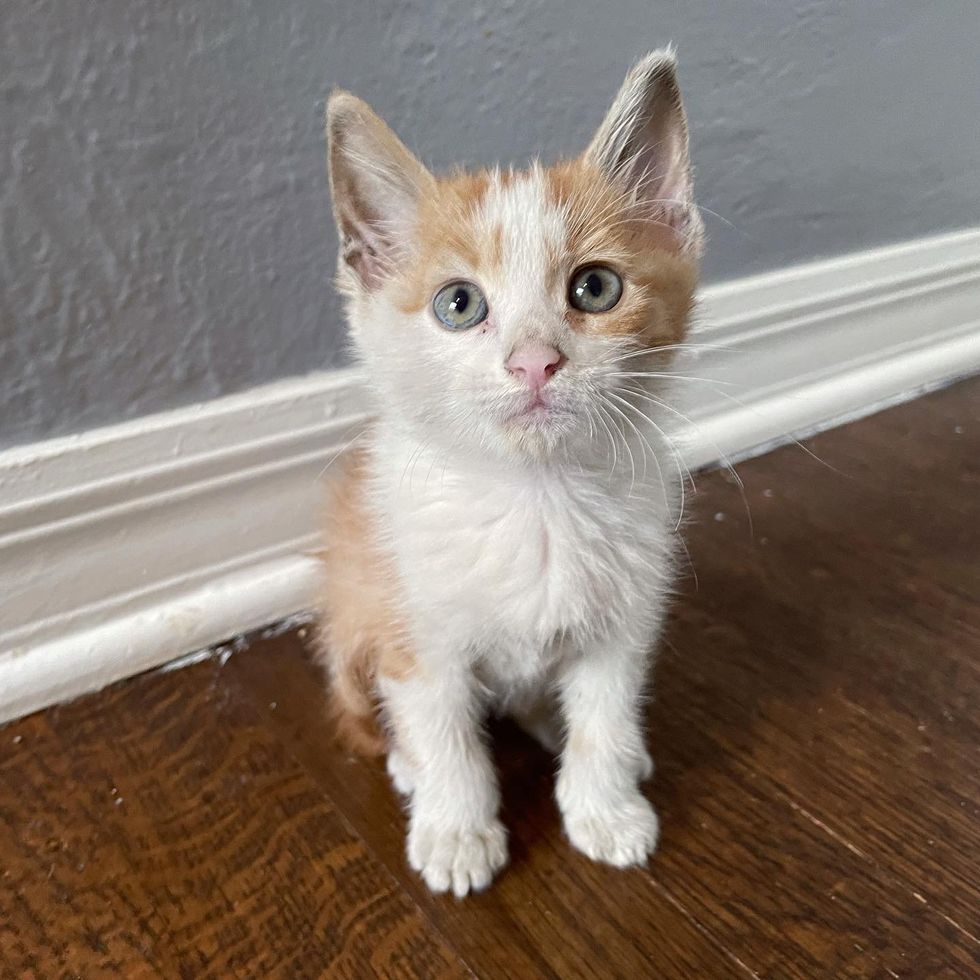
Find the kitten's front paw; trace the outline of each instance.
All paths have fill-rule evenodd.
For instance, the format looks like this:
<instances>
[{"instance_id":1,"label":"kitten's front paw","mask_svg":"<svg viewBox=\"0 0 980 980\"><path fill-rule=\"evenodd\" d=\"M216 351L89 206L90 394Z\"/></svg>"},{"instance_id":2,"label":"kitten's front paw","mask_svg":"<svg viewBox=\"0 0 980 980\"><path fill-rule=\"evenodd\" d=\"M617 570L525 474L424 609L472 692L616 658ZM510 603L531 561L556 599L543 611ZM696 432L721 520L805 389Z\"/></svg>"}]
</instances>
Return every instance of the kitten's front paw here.
<instances>
[{"instance_id":1,"label":"kitten's front paw","mask_svg":"<svg viewBox=\"0 0 980 980\"><path fill-rule=\"evenodd\" d=\"M412 868L421 874L429 888L437 893L451 889L458 898L486 888L507 859L506 830L498 819L493 819L483 830L449 831L421 821L413 820L408 839L408 859Z\"/></svg>"},{"instance_id":2,"label":"kitten's front paw","mask_svg":"<svg viewBox=\"0 0 980 980\"><path fill-rule=\"evenodd\" d=\"M648 856L655 850L659 831L658 819L652 805L638 792L624 802L597 812L593 809L587 813L566 812L564 820L566 833L574 846L592 859L620 867L645 864Z\"/></svg>"}]
</instances>

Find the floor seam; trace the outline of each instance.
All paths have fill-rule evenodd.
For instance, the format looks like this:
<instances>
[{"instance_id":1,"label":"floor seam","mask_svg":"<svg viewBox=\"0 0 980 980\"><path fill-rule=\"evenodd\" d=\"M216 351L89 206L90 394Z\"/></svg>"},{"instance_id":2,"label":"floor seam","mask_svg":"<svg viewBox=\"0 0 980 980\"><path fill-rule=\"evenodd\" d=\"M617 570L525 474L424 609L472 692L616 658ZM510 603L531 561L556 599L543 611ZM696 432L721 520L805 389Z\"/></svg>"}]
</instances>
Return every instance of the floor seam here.
<instances>
[{"instance_id":1,"label":"floor seam","mask_svg":"<svg viewBox=\"0 0 980 980\"><path fill-rule=\"evenodd\" d=\"M643 869L647 881L664 899L687 918L698 932L713 943L726 957L748 976L757 980L761 980L760 975L747 964L732 950L707 926L703 923L665 886L655 878L649 870Z\"/></svg>"}]
</instances>

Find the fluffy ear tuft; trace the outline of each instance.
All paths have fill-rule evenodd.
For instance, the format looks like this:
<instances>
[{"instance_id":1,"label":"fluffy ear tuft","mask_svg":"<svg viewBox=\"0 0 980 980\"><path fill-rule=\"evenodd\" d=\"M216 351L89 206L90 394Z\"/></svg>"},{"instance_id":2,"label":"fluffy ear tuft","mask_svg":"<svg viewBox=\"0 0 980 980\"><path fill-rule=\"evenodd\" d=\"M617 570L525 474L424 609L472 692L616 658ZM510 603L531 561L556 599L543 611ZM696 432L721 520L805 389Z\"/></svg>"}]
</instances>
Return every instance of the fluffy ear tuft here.
<instances>
[{"instance_id":1,"label":"fluffy ear tuft","mask_svg":"<svg viewBox=\"0 0 980 980\"><path fill-rule=\"evenodd\" d=\"M680 251L699 256L702 249L703 228L693 198L693 180L690 162L687 123L676 75L676 57L672 47L650 53L638 62L628 74L615 100L585 153L585 159L622 186L645 217L651 217L669 226L676 235Z\"/></svg>"},{"instance_id":2,"label":"fluffy ear tuft","mask_svg":"<svg viewBox=\"0 0 980 980\"><path fill-rule=\"evenodd\" d=\"M364 101L347 92L336 90L328 100L326 119L329 173L335 219L340 233L342 258L365 288L372 289L381 283L398 264L410 239L420 198L434 184L434 178Z\"/></svg>"}]
</instances>

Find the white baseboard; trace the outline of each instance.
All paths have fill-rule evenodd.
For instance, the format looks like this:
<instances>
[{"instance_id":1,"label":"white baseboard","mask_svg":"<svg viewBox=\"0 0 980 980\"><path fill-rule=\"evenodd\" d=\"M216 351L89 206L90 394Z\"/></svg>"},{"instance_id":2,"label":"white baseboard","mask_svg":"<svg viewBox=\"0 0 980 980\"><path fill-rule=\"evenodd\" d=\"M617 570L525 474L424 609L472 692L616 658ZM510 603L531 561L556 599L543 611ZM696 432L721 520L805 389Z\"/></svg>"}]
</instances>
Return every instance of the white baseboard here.
<instances>
[{"instance_id":1,"label":"white baseboard","mask_svg":"<svg viewBox=\"0 0 980 980\"><path fill-rule=\"evenodd\" d=\"M0 721L68 698L309 607L315 565L304 554L313 548L322 470L366 418L367 404L355 371L343 370L281 382L227 398L86 433L0 453ZM691 383L683 411L692 419L683 439L691 467L744 455L980 369L980 229L879 249L709 287L704 292L695 341L705 344L691 372L718 383Z\"/></svg>"},{"instance_id":2,"label":"white baseboard","mask_svg":"<svg viewBox=\"0 0 980 980\"><path fill-rule=\"evenodd\" d=\"M320 476L331 457L341 449L366 418L364 394L353 371L343 370L287 381L207 403L0 454L0 721L73 696L308 607L313 561L304 554L316 547L315 517L320 505Z\"/></svg>"},{"instance_id":3,"label":"white baseboard","mask_svg":"<svg viewBox=\"0 0 980 980\"><path fill-rule=\"evenodd\" d=\"M719 461L722 455L738 459L797 436L873 411L900 398L980 370L980 233L979 229L863 252L709 287L702 295L702 325L695 339L709 346L691 368L696 375L726 383L721 387L691 385L687 413L691 421L687 460L692 467Z\"/></svg>"}]
</instances>

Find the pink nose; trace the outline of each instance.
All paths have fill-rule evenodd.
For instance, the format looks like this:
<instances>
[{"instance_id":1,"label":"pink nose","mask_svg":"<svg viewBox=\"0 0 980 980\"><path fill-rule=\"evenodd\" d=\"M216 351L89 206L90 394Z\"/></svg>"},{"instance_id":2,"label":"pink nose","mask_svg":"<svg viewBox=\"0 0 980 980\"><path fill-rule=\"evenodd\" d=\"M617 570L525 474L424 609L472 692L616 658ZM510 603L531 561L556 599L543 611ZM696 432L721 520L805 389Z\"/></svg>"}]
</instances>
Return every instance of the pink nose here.
<instances>
[{"instance_id":1,"label":"pink nose","mask_svg":"<svg viewBox=\"0 0 980 980\"><path fill-rule=\"evenodd\" d=\"M533 390L540 389L565 363L565 358L556 348L543 344L533 344L516 350L511 354L506 363L507 370L516 377L523 380Z\"/></svg>"}]
</instances>

